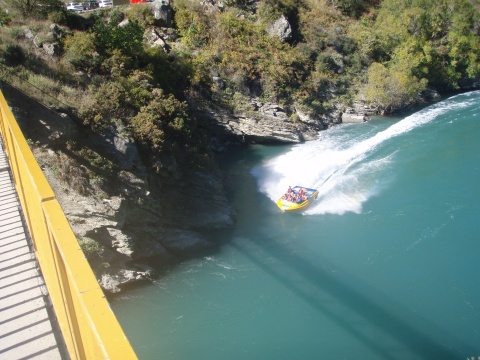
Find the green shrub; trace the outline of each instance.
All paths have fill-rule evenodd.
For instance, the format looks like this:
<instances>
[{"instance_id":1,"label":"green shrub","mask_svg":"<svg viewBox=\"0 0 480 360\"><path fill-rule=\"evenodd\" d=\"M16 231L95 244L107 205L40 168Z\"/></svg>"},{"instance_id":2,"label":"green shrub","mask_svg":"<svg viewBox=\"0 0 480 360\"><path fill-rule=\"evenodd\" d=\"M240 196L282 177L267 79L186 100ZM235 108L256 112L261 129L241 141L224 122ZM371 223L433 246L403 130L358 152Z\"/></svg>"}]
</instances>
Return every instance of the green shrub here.
<instances>
[{"instance_id":1,"label":"green shrub","mask_svg":"<svg viewBox=\"0 0 480 360\"><path fill-rule=\"evenodd\" d=\"M91 255L95 254L98 255L101 250L101 245L96 241L90 238L86 237L83 237L79 239L79 244L82 250L85 254L86 255Z\"/></svg>"},{"instance_id":2,"label":"green shrub","mask_svg":"<svg viewBox=\"0 0 480 360\"><path fill-rule=\"evenodd\" d=\"M137 20L129 21L126 25L119 26L119 22L121 21L121 17L119 14L117 19L111 17L110 21L106 22L100 19L96 22L93 30L97 44L97 48L110 54L117 50L127 57L138 58L143 52L143 38L144 28Z\"/></svg>"},{"instance_id":3,"label":"green shrub","mask_svg":"<svg viewBox=\"0 0 480 360\"><path fill-rule=\"evenodd\" d=\"M290 117L290 121L294 123L294 124L300 121L300 117L297 113L293 113Z\"/></svg>"},{"instance_id":4,"label":"green shrub","mask_svg":"<svg viewBox=\"0 0 480 360\"><path fill-rule=\"evenodd\" d=\"M1 7L0 10L0 26L6 26L10 25L11 21L11 18L7 12L5 12Z\"/></svg>"},{"instance_id":5,"label":"green shrub","mask_svg":"<svg viewBox=\"0 0 480 360\"><path fill-rule=\"evenodd\" d=\"M62 10L54 11L48 14L48 20L54 23L62 25L67 25L68 23L68 18L67 13L63 8Z\"/></svg>"},{"instance_id":6,"label":"green shrub","mask_svg":"<svg viewBox=\"0 0 480 360\"><path fill-rule=\"evenodd\" d=\"M152 99L148 105L141 108L140 112L130 121L135 138L144 148L157 153L164 151L172 152L179 144L189 144L193 138L196 124L187 114L187 104L179 101L172 95L165 96L161 89L154 89L152 92Z\"/></svg>"},{"instance_id":7,"label":"green shrub","mask_svg":"<svg viewBox=\"0 0 480 360\"><path fill-rule=\"evenodd\" d=\"M140 26L145 28L147 26L155 24L155 18L154 18L150 4L137 4L128 8L126 14L129 20L132 21L137 22Z\"/></svg>"},{"instance_id":8,"label":"green shrub","mask_svg":"<svg viewBox=\"0 0 480 360\"><path fill-rule=\"evenodd\" d=\"M175 1L174 5L175 13L175 22L183 42L184 43L191 47L199 47L205 45L208 41L211 33L210 24L212 21L199 3L188 0L182 0L178 1Z\"/></svg>"},{"instance_id":9,"label":"green shrub","mask_svg":"<svg viewBox=\"0 0 480 360\"><path fill-rule=\"evenodd\" d=\"M147 71L136 70L124 81L124 85L129 93L129 100L131 104L135 109L139 110L143 106L147 105L151 101L153 96L151 92L152 91L154 79Z\"/></svg>"},{"instance_id":10,"label":"green shrub","mask_svg":"<svg viewBox=\"0 0 480 360\"><path fill-rule=\"evenodd\" d=\"M360 17L360 16L366 9L369 1L359 0L331 0L332 3L341 10L343 14L356 18Z\"/></svg>"},{"instance_id":11,"label":"green shrub","mask_svg":"<svg viewBox=\"0 0 480 360\"><path fill-rule=\"evenodd\" d=\"M90 126L94 131L102 133L108 130L112 130L125 119L130 117L130 109L128 101L128 94L126 89L122 86L120 82L105 82L99 86L99 88L94 91L94 101L89 108L81 109L81 114L84 120L84 124Z\"/></svg>"},{"instance_id":12,"label":"green shrub","mask_svg":"<svg viewBox=\"0 0 480 360\"><path fill-rule=\"evenodd\" d=\"M72 35L66 37L63 44L64 46L64 53L62 60L65 64L73 66L75 69L90 72L95 69L96 69L100 60L95 46L95 35L91 33L81 32L77 31Z\"/></svg>"},{"instance_id":13,"label":"green shrub","mask_svg":"<svg viewBox=\"0 0 480 360\"><path fill-rule=\"evenodd\" d=\"M381 109L388 113L406 106L414 102L418 94L426 88L427 81L424 78L420 80L414 76L406 69L393 68L389 69L381 64L373 63L368 70L368 82L364 89L365 99L369 102L376 104Z\"/></svg>"},{"instance_id":14,"label":"green shrub","mask_svg":"<svg viewBox=\"0 0 480 360\"><path fill-rule=\"evenodd\" d=\"M272 22L278 19L282 15L289 17L294 14L301 5L298 1L292 0L265 0L260 2L257 10L260 17L264 22Z\"/></svg>"}]
</instances>

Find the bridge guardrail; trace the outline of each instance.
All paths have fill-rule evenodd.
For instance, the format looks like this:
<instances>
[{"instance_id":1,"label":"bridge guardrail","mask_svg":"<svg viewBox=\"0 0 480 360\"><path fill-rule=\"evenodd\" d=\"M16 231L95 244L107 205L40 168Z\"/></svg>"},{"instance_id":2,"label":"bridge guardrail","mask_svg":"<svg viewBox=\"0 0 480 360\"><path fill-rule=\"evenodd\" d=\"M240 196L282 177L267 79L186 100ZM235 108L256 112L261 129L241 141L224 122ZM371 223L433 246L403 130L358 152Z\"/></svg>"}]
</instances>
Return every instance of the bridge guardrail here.
<instances>
[{"instance_id":1,"label":"bridge guardrail","mask_svg":"<svg viewBox=\"0 0 480 360\"><path fill-rule=\"evenodd\" d=\"M67 349L71 359L138 359L107 301L53 191L35 159L1 91L0 92L0 131L20 202L33 244L36 257L39 263Z\"/></svg>"}]
</instances>

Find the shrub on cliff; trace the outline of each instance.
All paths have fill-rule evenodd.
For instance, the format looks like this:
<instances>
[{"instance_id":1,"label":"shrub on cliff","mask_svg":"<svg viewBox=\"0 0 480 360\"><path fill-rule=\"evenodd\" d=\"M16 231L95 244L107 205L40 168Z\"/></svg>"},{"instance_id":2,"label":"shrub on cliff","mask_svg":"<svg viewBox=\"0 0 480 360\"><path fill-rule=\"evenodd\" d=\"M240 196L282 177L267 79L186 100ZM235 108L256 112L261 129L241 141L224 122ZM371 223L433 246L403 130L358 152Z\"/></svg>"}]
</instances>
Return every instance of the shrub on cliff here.
<instances>
[{"instance_id":1,"label":"shrub on cliff","mask_svg":"<svg viewBox=\"0 0 480 360\"><path fill-rule=\"evenodd\" d=\"M143 52L143 38L144 28L136 21L129 21L125 24L120 25L120 21L123 20L123 13L122 16L118 15L118 17L113 16L107 21L100 19L96 22L93 31L96 35L97 47L99 51L104 52L108 55L115 51L119 51L124 55L133 59L137 59Z\"/></svg>"},{"instance_id":2,"label":"shrub on cliff","mask_svg":"<svg viewBox=\"0 0 480 360\"><path fill-rule=\"evenodd\" d=\"M408 3L398 0L384 0L381 6L374 27L374 32L388 55L386 66L390 67L392 63L408 63L412 66L406 70L412 73L419 78L425 78L430 85L447 89L457 88L459 79L466 78L472 78L479 75L480 59L478 55L480 48L480 39L478 35L478 29L480 21L480 14L473 7L471 2L467 0L444 0L433 2L427 2L420 0L414 0Z\"/></svg>"},{"instance_id":3,"label":"shrub on cliff","mask_svg":"<svg viewBox=\"0 0 480 360\"><path fill-rule=\"evenodd\" d=\"M298 10L298 8L302 6L304 2L301 2L293 0L264 0L259 3L258 10L259 17L266 22L271 22L277 20L280 16L284 15L290 18L295 15Z\"/></svg>"},{"instance_id":4,"label":"shrub on cliff","mask_svg":"<svg viewBox=\"0 0 480 360\"><path fill-rule=\"evenodd\" d=\"M132 130L135 138L143 147L147 152L158 153L165 151L171 154L178 146L191 144L193 135L195 132L195 124L192 118L187 115L187 104L178 100L173 95L165 95L161 89L153 89L151 101L147 105L142 107L138 113L131 120Z\"/></svg>"},{"instance_id":5,"label":"shrub on cliff","mask_svg":"<svg viewBox=\"0 0 480 360\"><path fill-rule=\"evenodd\" d=\"M4 9L0 7L0 27L4 26L8 26L11 22L11 18L8 13L9 12L4 11Z\"/></svg>"},{"instance_id":6,"label":"shrub on cliff","mask_svg":"<svg viewBox=\"0 0 480 360\"><path fill-rule=\"evenodd\" d=\"M379 108L387 113L397 110L414 103L419 93L426 89L427 79L420 80L414 76L406 69L387 68L383 65L378 63L373 63L370 67L368 73L368 82L364 89L365 100L378 106Z\"/></svg>"},{"instance_id":7,"label":"shrub on cliff","mask_svg":"<svg viewBox=\"0 0 480 360\"><path fill-rule=\"evenodd\" d=\"M152 25L156 23L156 21L152 12L151 7L148 3L140 3L126 9L126 14L129 20L139 24L143 29L147 26Z\"/></svg>"},{"instance_id":8,"label":"shrub on cliff","mask_svg":"<svg viewBox=\"0 0 480 360\"><path fill-rule=\"evenodd\" d=\"M201 47L206 44L210 36L211 32L209 24L213 16L207 14L202 6L198 3L187 0L179 0L174 2L175 12L175 22L179 32L183 39L183 43L192 48Z\"/></svg>"},{"instance_id":9,"label":"shrub on cliff","mask_svg":"<svg viewBox=\"0 0 480 360\"><path fill-rule=\"evenodd\" d=\"M63 62L68 65L72 65L75 69L84 71L88 73L98 68L99 64L99 59L95 44L95 35L92 33L80 32L76 32L72 35L67 37L64 41L64 53L62 59Z\"/></svg>"},{"instance_id":10,"label":"shrub on cliff","mask_svg":"<svg viewBox=\"0 0 480 360\"><path fill-rule=\"evenodd\" d=\"M109 81L103 83L96 89L92 90L94 101L85 108L81 109L80 115L82 116L84 124L88 126L96 132L102 133L108 131L115 131L123 123L123 119L130 117L132 113L131 107L129 105L129 100L127 91L120 82Z\"/></svg>"}]
</instances>

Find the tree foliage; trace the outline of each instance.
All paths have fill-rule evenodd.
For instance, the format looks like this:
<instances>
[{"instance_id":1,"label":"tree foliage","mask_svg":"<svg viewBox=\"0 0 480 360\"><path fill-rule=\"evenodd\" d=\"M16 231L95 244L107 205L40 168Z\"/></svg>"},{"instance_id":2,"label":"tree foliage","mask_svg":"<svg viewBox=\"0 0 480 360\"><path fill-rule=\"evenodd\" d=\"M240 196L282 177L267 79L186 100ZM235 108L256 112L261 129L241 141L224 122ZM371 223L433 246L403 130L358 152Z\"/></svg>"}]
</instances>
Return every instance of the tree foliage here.
<instances>
[{"instance_id":1,"label":"tree foliage","mask_svg":"<svg viewBox=\"0 0 480 360\"><path fill-rule=\"evenodd\" d=\"M408 72L408 68L402 68L402 66L387 68L383 65L378 63L373 63L368 70L368 82L365 91L365 96L366 100L379 106L379 108L388 113L414 103L418 94L426 88L427 82L425 78L420 80Z\"/></svg>"},{"instance_id":2,"label":"tree foliage","mask_svg":"<svg viewBox=\"0 0 480 360\"><path fill-rule=\"evenodd\" d=\"M423 72L430 85L448 88L455 88L459 79L478 76L478 51L480 43L478 31L479 14L468 0L442 0L434 2L422 0L413 0L407 3L402 1L392 0L384 0L376 24L376 30L379 35L384 33L383 38L389 42L389 52L392 57L402 58L402 51L405 43L415 42L416 52L424 59L417 65L429 70ZM391 18L399 18L399 21L392 23ZM419 72L418 68L413 70Z\"/></svg>"},{"instance_id":3,"label":"tree foliage","mask_svg":"<svg viewBox=\"0 0 480 360\"><path fill-rule=\"evenodd\" d=\"M142 27L138 21L129 21L123 24L118 23L121 18L116 21L114 17L108 21L98 20L94 26L93 31L96 35L97 45L99 49L110 53L117 50L127 57L136 58L143 52L143 37L144 27Z\"/></svg>"},{"instance_id":4,"label":"tree foliage","mask_svg":"<svg viewBox=\"0 0 480 360\"><path fill-rule=\"evenodd\" d=\"M423 0L400 1L396 0L384 0L381 5L373 29L385 55L382 62L383 70L378 63L373 63L369 70L368 82L365 88L366 99L381 104L385 108L393 108L410 103L417 92L422 91L427 84L442 89L456 89L461 79L473 78L480 75L478 52L480 44L480 39L478 35L479 14L468 0L441 0L434 2ZM392 89L397 92L397 99L392 96ZM380 73L386 78L381 78Z\"/></svg>"},{"instance_id":5,"label":"tree foliage","mask_svg":"<svg viewBox=\"0 0 480 360\"><path fill-rule=\"evenodd\" d=\"M166 96L161 89L153 89L151 99L147 105L143 106L137 114L131 120L132 129L136 140L146 149L154 153L166 152L170 153L174 152L178 144L192 145L193 136L195 132L195 123L193 119L187 115L187 103L181 102L171 95Z\"/></svg>"},{"instance_id":6,"label":"tree foliage","mask_svg":"<svg viewBox=\"0 0 480 360\"><path fill-rule=\"evenodd\" d=\"M178 29L179 33L183 38L184 43L190 47L194 48L203 46L207 43L210 35L209 17L200 4L186 0L175 1L175 22Z\"/></svg>"},{"instance_id":7,"label":"tree foliage","mask_svg":"<svg viewBox=\"0 0 480 360\"><path fill-rule=\"evenodd\" d=\"M84 124L90 127L95 131L100 133L115 129L120 124L122 124L123 120L131 115L128 92L122 84L118 82L103 82L98 88L94 90L94 100L92 104L83 110L81 114L84 120Z\"/></svg>"},{"instance_id":8,"label":"tree foliage","mask_svg":"<svg viewBox=\"0 0 480 360\"><path fill-rule=\"evenodd\" d=\"M62 60L64 63L72 65L75 69L90 72L98 67L98 55L95 44L96 44L95 34L84 32L76 32L71 35L66 37L64 41L64 54Z\"/></svg>"}]
</instances>

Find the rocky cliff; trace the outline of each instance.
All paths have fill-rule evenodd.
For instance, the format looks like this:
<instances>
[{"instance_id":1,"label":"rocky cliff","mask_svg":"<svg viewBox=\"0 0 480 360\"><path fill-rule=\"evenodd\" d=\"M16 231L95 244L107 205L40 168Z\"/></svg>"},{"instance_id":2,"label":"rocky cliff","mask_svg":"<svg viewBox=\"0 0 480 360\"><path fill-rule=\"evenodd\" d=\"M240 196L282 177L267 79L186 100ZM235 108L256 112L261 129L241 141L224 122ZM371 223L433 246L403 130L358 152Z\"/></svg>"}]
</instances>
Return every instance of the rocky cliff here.
<instances>
[{"instance_id":1,"label":"rocky cliff","mask_svg":"<svg viewBox=\"0 0 480 360\"><path fill-rule=\"evenodd\" d=\"M146 171L134 145L127 140L116 137L101 137L84 131L65 113L50 110L29 97L6 84L2 84L2 91L33 150L36 158L53 189L102 287L109 292L118 292L126 285L134 282L151 280L167 265L193 253L216 246L205 234L212 230L232 226L235 220L235 211L227 201L221 173L214 168L203 171L197 169L169 179L162 178L156 174ZM87 166L74 157L67 156L62 145L74 139L80 140L83 144L116 162L120 170L114 180L108 184L109 189L100 189L85 183L82 191L77 191L79 174ZM71 174L66 178L59 176L61 166L63 173Z\"/></svg>"}]
</instances>

